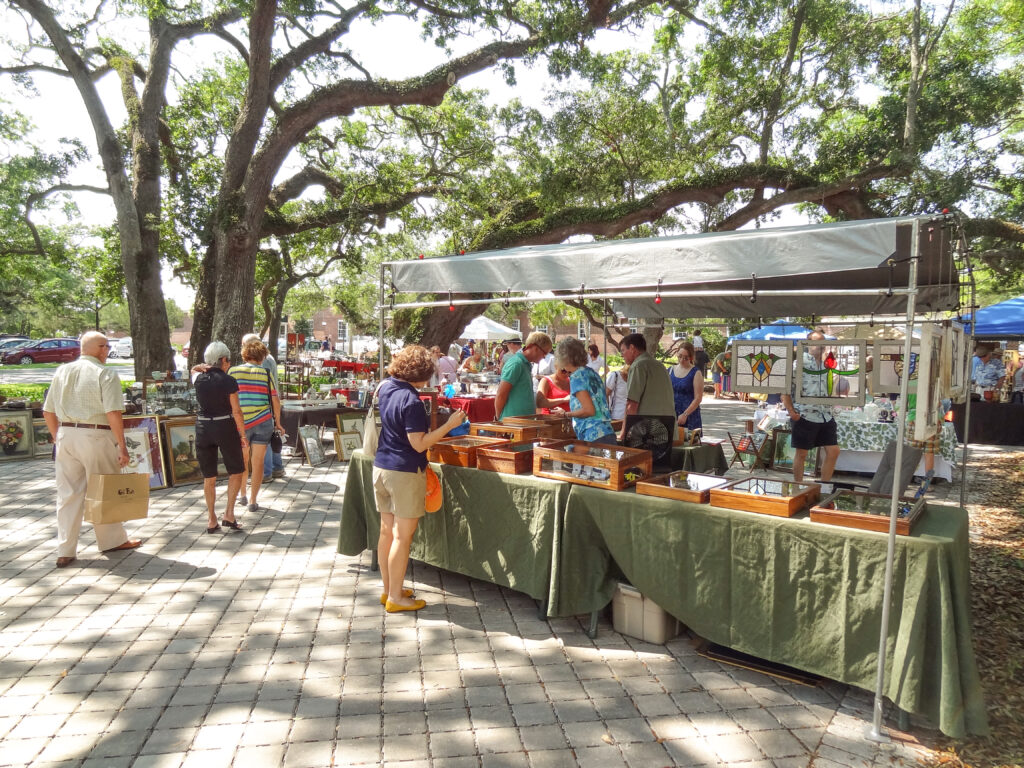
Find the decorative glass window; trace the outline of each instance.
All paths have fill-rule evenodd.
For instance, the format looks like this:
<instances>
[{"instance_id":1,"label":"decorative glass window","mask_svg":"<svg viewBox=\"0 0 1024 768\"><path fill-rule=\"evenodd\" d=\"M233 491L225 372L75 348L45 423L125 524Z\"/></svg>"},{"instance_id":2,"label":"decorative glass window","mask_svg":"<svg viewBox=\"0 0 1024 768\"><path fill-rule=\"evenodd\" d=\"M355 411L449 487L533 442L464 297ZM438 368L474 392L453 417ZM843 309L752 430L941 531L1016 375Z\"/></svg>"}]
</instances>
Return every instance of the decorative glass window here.
<instances>
[{"instance_id":1,"label":"decorative glass window","mask_svg":"<svg viewBox=\"0 0 1024 768\"><path fill-rule=\"evenodd\" d=\"M775 393L790 393L794 350L793 342L734 341L732 347L732 391L768 394Z\"/></svg>"},{"instance_id":2,"label":"decorative glass window","mask_svg":"<svg viewBox=\"0 0 1024 768\"><path fill-rule=\"evenodd\" d=\"M794 394L796 400L801 403L840 406L863 406L865 398L865 374L866 342L862 340L832 340L817 339L799 341L796 350L796 366L797 376Z\"/></svg>"},{"instance_id":3,"label":"decorative glass window","mask_svg":"<svg viewBox=\"0 0 1024 768\"><path fill-rule=\"evenodd\" d=\"M338 320L337 325L337 338L336 343L339 345L348 342L348 323L342 320Z\"/></svg>"},{"instance_id":4,"label":"decorative glass window","mask_svg":"<svg viewBox=\"0 0 1024 768\"><path fill-rule=\"evenodd\" d=\"M890 340L886 341L875 341L872 377L872 390L877 395L900 392L902 375L905 369L904 362L905 340ZM915 338L912 342L911 353L911 360L909 371L908 392L913 393L917 391L921 344Z\"/></svg>"},{"instance_id":5,"label":"decorative glass window","mask_svg":"<svg viewBox=\"0 0 1024 768\"><path fill-rule=\"evenodd\" d=\"M926 323L921 329L921 356L918 380L914 433L914 439L921 441L930 439L937 434L941 426L939 411L941 400L945 393L942 384L943 349L945 345L945 333L943 329Z\"/></svg>"},{"instance_id":6,"label":"decorative glass window","mask_svg":"<svg viewBox=\"0 0 1024 768\"><path fill-rule=\"evenodd\" d=\"M944 339L943 360L943 377L944 387L949 397L957 399L965 393L967 388L967 367L971 358L967 353L967 341L963 324L954 321L947 327Z\"/></svg>"}]
</instances>

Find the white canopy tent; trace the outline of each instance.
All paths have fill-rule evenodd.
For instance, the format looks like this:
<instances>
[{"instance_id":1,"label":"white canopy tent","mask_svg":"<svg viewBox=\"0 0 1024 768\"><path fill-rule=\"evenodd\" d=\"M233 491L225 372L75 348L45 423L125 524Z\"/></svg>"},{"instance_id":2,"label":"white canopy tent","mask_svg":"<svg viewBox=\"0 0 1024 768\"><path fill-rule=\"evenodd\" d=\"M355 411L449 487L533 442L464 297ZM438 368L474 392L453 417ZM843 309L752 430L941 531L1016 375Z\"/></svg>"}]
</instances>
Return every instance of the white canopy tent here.
<instances>
[{"instance_id":1,"label":"white canopy tent","mask_svg":"<svg viewBox=\"0 0 1024 768\"><path fill-rule=\"evenodd\" d=\"M463 330L460 335L460 339L469 339L493 341L498 341L519 336L519 332L482 315L472 320Z\"/></svg>"},{"instance_id":2,"label":"white canopy tent","mask_svg":"<svg viewBox=\"0 0 1024 768\"><path fill-rule=\"evenodd\" d=\"M489 304L499 300L529 301L528 292L550 291L561 297L605 300L618 316L643 318L768 317L820 314L904 314L905 354L909 359L913 325L918 313L959 310L964 283L973 285L969 265L958 265L955 252L966 262L966 248L957 219L952 216L924 216L653 238L523 247L431 259L390 262L381 267L380 328L383 337L386 268L393 291L447 295L445 299L395 303L392 308ZM881 728L897 516L905 421L898 421L895 467L878 657L873 726L867 736L878 741L887 739ZM907 378L902 379L901 400L907 401ZM497 296L481 299L464 295L482 293Z\"/></svg>"}]
</instances>

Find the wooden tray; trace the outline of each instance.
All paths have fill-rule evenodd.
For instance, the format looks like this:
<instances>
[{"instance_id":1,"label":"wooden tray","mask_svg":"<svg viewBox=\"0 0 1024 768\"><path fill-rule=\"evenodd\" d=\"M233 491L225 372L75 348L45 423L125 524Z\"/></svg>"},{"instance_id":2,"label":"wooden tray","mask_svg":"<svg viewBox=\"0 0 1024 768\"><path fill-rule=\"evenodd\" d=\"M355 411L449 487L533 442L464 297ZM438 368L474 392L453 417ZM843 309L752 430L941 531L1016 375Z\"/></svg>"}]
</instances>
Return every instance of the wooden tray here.
<instances>
[{"instance_id":1,"label":"wooden tray","mask_svg":"<svg viewBox=\"0 0 1024 768\"><path fill-rule=\"evenodd\" d=\"M797 483L787 480L776 480L759 477L748 477L717 488L712 488L710 492L710 504L714 506L785 517L792 517L812 504L820 497L820 484Z\"/></svg>"},{"instance_id":2,"label":"wooden tray","mask_svg":"<svg viewBox=\"0 0 1024 768\"><path fill-rule=\"evenodd\" d=\"M614 445L573 440L563 442L556 446L538 447L534 449L533 475L547 477L590 486L614 490L621 490L652 474L652 453L647 450Z\"/></svg>"},{"instance_id":3,"label":"wooden tray","mask_svg":"<svg viewBox=\"0 0 1024 768\"><path fill-rule=\"evenodd\" d=\"M638 494L679 500L696 503L708 503L711 488L726 485L731 481L725 477L681 471L677 471L638 482L635 489Z\"/></svg>"},{"instance_id":4,"label":"wooden tray","mask_svg":"<svg viewBox=\"0 0 1024 768\"><path fill-rule=\"evenodd\" d=\"M545 439L529 440L491 447L481 447L476 451L477 469L509 474L523 474L532 472L534 449L539 446L554 447L562 444L566 441Z\"/></svg>"},{"instance_id":5,"label":"wooden tray","mask_svg":"<svg viewBox=\"0 0 1024 768\"><path fill-rule=\"evenodd\" d=\"M470 427L470 434L491 437L498 437L515 442L529 441L538 439L549 438L554 429L550 424L540 421L531 421L523 420L516 423L500 422L493 422L473 423Z\"/></svg>"},{"instance_id":6,"label":"wooden tray","mask_svg":"<svg viewBox=\"0 0 1024 768\"><path fill-rule=\"evenodd\" d=\"M817 522L885 533L889 532L891 496L884 494L867 493L842 489L831 494L810 508L810 517L813 522ZM901 535L909 535L915 523L924 511L925 499L915 499L908 497L902 497L899 501L901 508L896 526L897 533Z\"/></svg>"},{"instance_id":7,"label":"wooden tray","mask_svg":"<svg viewBox=\"0 0 1024 768\"><path fill-rule=\"evenodd\" d=\"M504 445L509 442L502 438L471 436L445 437L428 450L428 461L452 465L476 468L477 450L482 447L493 447L497 445Z\"/></svg>"},{"instance_id":8,"label":"wooden tray","mask_svg":"<svg viewBox=\"0 0 1024 768\"><path fill-rule=\"evenodd\" d=\"M502 424L518 424L538 422L546 423L549 428L548 437L555 439L576 440L571 418L563 413L553 413L547 414L537 413L531 416L521 417L508 417L502 420Z\"/></svg>"}]
</instances>

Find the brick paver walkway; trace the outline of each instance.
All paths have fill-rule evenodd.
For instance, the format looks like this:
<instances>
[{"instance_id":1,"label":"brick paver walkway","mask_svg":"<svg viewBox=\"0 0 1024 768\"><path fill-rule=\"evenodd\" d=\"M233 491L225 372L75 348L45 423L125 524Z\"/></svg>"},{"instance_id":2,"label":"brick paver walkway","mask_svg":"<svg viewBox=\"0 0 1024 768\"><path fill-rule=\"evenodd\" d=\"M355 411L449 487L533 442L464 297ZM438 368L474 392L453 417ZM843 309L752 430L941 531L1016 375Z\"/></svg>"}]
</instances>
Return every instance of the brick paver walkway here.
<instances>
[{"instance_id":1,"label":"brick paver walkway","mask_svg":"<svg viewBox=\"0 0 1024 768\"><path fill-rule=\"evenodd\" d=\"M369 569L369 555L351 559L334 553L345 465L311 469L290 461L287 480L266 486L259 512L240 516L247 533L206 535L201 486L191 485L153 493L150 519L129 528L145 539L142 550L99 555L87 526L76 564L55 570L52 464L45 460L0 463L0 766L274 767L350 765L476 767L735 765L784 768L912 764L920 748L903 742L879 746L864 740L871 696L830 682L810 688L705 660L685 636L658 647L617 634L603 620L597 640L588 639L580 620L540 621L534 603L523 595L414 563L410 576L429 606L418 614L386 615L379 603L380 581Z\"/></svg>"}]
</instances>

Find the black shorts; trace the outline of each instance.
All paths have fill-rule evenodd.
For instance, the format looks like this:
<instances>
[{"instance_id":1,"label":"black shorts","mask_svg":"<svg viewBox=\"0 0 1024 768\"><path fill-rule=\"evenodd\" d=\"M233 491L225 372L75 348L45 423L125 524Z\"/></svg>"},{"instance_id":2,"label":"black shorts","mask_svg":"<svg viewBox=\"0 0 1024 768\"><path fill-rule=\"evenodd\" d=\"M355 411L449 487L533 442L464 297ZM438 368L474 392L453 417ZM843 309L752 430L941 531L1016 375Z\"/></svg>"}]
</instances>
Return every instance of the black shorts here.
<instances>
[{"instance_id":1,"label":"black shorts","mask_svg":"<svg viewBox=\"0 0 1024 768\"><path fill-rule=\"evenodd\" d=\"M218 448L223 457L224 465L229 475L243 473L245 467L239 434L232 418L213 421L196 420L196 454L203 478L217 477L217 460Z\"/></svg>"},{"instance_id":2,"label":"black shorts","mask_svg":"<svg viewBox=\"0 0 1024 768\"><path fill-rule=\"evenodd\" d=\"M798 421L791 421L791 443L793 448L799 450L807 450L817 447L826 447L838 444L837 437L837 425L834 419L823 422L815 422L801 417Z\"/></svg>"}]
</instances>

